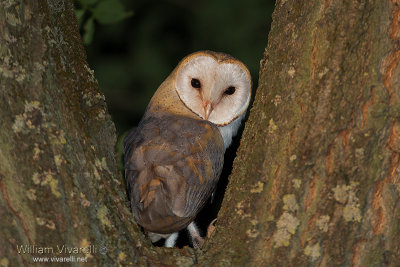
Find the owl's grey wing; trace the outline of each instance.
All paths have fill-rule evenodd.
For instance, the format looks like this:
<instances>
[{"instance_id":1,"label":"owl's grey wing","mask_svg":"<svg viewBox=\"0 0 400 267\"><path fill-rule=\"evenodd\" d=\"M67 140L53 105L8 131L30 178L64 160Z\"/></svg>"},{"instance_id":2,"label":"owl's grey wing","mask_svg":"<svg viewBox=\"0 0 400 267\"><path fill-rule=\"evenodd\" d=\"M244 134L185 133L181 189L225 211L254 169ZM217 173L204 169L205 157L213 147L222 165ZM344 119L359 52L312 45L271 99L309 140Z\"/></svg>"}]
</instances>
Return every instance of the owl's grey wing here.
<instances>
[{"instance_id":1,"label":"owl's grey wing","mask_svg":"<svg viewBox=\"0 0 400 267\"><path fill-rule=\"evenodd\" d=\"M176 116L165 116L160 118L152 117L145 118L139 125L135 132L127 135L124 142L125 160L125 173L133 212L140 225L150 232L167 233L179 231L188 225L194 218L210 196L216 185L222 170L224 149L223 140L216 126L209 122Z\"/></svg>"}]
</instances>

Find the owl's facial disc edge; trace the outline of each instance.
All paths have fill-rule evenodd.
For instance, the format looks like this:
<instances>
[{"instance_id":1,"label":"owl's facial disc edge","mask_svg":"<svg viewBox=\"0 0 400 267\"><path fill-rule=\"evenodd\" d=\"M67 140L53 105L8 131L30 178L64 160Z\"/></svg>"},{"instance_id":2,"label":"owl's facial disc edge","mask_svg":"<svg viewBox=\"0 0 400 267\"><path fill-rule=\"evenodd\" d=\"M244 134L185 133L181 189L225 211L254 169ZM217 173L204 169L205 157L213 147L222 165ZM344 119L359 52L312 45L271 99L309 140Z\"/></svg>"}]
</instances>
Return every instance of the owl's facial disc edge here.
<instances>
[{"instance_id":1,"label":"owl's facial disc edge","mask_svg":"<svg viewBox=\"0 0 400 267\"><path fill-rule=\"evenodd\" d=\"M246 111L250 101L251 93L251 79L250 74L246 66L241 62L232 58L225 60L218 60L213 56L209 56L200 52L191 55L184 59L178 66L176 70L175 89L178 96L187 108L202 119L209 121L219 126L224 126L229 124L243 115Z\"/></svg>"}]
</instances>

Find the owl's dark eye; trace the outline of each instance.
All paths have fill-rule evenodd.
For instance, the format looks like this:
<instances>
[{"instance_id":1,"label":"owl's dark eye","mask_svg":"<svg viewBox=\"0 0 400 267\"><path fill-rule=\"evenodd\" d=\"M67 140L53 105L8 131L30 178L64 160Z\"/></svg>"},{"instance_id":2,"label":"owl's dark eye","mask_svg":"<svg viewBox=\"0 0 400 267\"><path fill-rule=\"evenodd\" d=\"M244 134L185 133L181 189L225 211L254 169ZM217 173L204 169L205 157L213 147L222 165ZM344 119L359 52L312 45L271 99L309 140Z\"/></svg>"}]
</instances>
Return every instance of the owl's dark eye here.
<instances>
[{"instance_id":1,"label":"owl's dark eye","mask_svg":"<svg viewBox=\"0 0 400 267\"><path fill-rule=\"evenodd\" d=\"M236 89L235 87L231 86L229 87L225 90L224 94L231 95L235 93Z\"/></svg>"},{"instance_id":2,"label":"owl's dark eye","mask_svg":"<svg viewBox=\"0 0 400 267\"><path fill-rule=\"evenodd\" d=\"M201 88L201 84L199 80L194 78L192 78L191 81L191 85L193 88L197 88L197 89Z\"/></svg>"}]
</instances>

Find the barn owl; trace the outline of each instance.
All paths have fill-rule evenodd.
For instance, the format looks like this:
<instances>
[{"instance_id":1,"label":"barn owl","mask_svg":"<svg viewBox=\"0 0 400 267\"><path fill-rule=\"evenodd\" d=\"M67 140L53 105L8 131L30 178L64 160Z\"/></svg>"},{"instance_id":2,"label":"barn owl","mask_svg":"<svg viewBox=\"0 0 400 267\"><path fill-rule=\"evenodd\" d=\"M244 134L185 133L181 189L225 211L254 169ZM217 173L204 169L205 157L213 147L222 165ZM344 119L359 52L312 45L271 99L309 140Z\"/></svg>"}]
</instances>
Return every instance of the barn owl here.
<instances>
[{"instance_id":1,"label":"barn owl","mask_svg":"<svg viewBox=\"0 0 400 267\"><path fill-rule=\"evenodd\" d=\"M124 140L124 162L125 174L132 212L138 224L141 225L153 243L165 237L165 247L174 247L179 231L187 227L193 247L200 248L204 241L194 221L195 217L214 191L222 170L225 150L231 144L232 138L237 132L249 104L251 95L251 78L248 68L241 62L227 54L209 51L200 51L185 57L159 87L150 101L143 117L135 130L127 134Z\"/></svg>"}]
</instances>

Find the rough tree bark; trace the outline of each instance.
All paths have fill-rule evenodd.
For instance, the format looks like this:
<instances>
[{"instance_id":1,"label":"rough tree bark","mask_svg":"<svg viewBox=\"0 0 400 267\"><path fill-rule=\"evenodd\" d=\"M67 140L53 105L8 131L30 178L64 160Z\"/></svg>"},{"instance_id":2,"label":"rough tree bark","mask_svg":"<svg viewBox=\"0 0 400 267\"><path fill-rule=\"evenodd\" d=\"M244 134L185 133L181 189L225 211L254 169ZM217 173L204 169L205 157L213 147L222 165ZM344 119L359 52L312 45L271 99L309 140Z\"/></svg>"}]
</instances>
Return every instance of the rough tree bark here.
<instances>
[{"instance_id":1,"label":"rough tree bark","mask_svg":"<svg viewBox=\"0 0 400 267\"><path fill-rule=\"evenodd\" d=\"M92 70L88 67L73 8L72 1L53 0L43 1L7 1L0 1L0 241L0 266L26 266L33 263L32 256L68 256L87 257L89 266L142 265L148 261L155 264L162 262L173 265L178 261L184 261L186 254L191 255L189 250L169 251L171 261L161 253L154 252L133 221L129 208L123 179L117 169L114 147L116 139L114 126L107 111L103 95L99 89ZM56 253L63 246L70 248L87 248L82 253Z\"/></svg>"},{"instance_id":2,"label":"rough tree bark","mask_svg":"<svg viewBox=\"0 0 400 267\"><path fill-rule=\"evenodd\" d=\"M117 170L114 149L115 131L93 73L87 65L71 3L59 0L21 1L0 1L0 264L14 267L32 264L32 256L59 256L56 252L57 246L82 247L95 246L95 252L72 254L76 256L87 256L90 265L146 265L189 266L194 265L243 266L396 266L400 261L400 139L399 111L400 5L396 0L277 1L267 49L261 64L259 86L243 136L215 231L202 250L153 248L133 221L127 202L123 180ZM18 252L17 246L54 247L54 253Z\"/></svg>"},{"instance_id":3,"label":"rough tree bark","mask_svg":"<svg viewBox=\"0 0 400 267\"><path fill-rule=\"evenodd\" d=\"M282 0L276 2L268 46L260 67L260 83L251 113L245 129L218 221L217 233L208 247L207 255L212 254L217 262L228 262L237 265L268 266L399 266L400 262L400 122L400 67L400 2L393 0L286 1Z\"/></svg>"}]
</instances>

